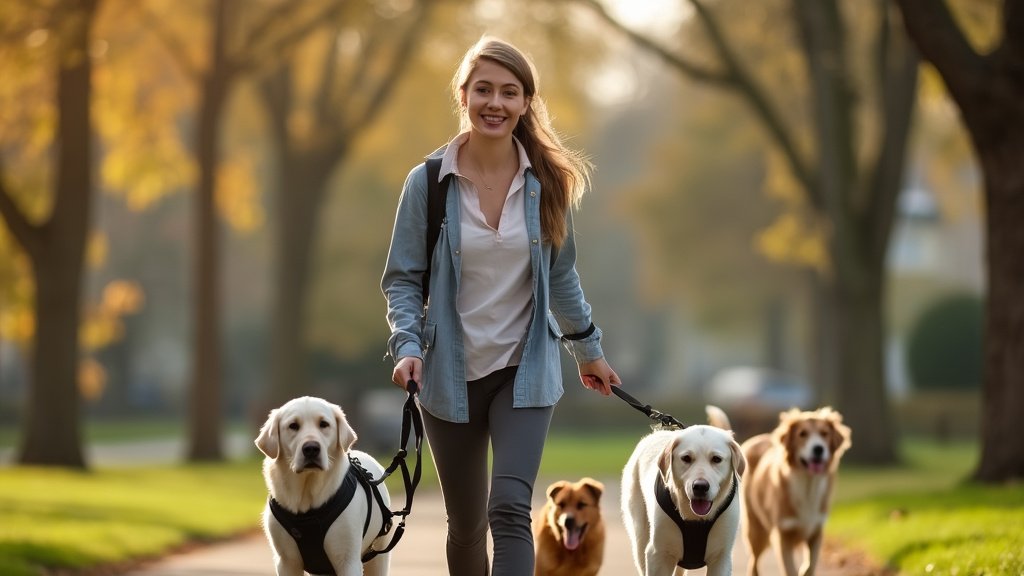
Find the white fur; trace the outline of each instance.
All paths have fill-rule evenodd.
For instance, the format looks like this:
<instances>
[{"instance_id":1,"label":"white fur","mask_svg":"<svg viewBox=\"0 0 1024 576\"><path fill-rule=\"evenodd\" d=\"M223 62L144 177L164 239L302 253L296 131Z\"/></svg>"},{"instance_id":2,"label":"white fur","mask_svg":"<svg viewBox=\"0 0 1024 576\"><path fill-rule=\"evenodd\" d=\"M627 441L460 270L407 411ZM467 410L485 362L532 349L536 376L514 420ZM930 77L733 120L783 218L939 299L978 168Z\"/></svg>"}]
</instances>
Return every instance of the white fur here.
<instances>
[{"instance_id":1,"label":"white fur","mask_svg":"<svg viewBox=\"0 0 1024 576\"><path fill-rule=\"evenodd\" d=\"M657 431L641 439L624 468L621 486L623 519L632 547L635 564L640 576L670 576L683 556L683 543L680 529L658 504L654 495L655 479L660 475L684 521L711 517L719 509L731 490L733 481L745 470L745 459L731 432L715 426L695 425L681 430ZM729 576L732 572L731 551L739 528L741 500L738 493L718 518L709 535L705 558L708 576ZM711 500L711 510L702 517L691 509L691 501L695 498L694 485L699 481L707 481L708 489L705 500ZM728 421L723 412L708 410L709 419L715 424L727 427Z\"/></svg>"},{"instance_id":2,"label":"white fur","mask_svg":"<svg viewBox=\"0 0 1024 576\"><path fill-rule=\"evenodd\" d=\"M382 466L368 454L351 449L357 437L347 421L341 407L321 399L308 396L294 399L271 411L255 443L264 454L263 475L271 496L286 509L295 513L302 513L321 505L336 493L351 465L348 455L352 454L373 477L379 478L383 470ZM328 530L324 543L325 550L338 576L374 575L386 576L389 569L389 554L380 554L364 565L360 557L373 546L376 550L385 547L392 534L375 541L383 521L382 514L375 503L370 505L371 520L365 538L362 533L367 513L367 503L360 486L352 500ZM273 516L268 504L263 513L264 530L272 549L278 576L303 576L303 564L298 545ZM319 447L319 453L309 459L302 454L304 445ZM390 496L382 483L380 488L385 504L390 506Z\"/></svg>"}]
</instances>

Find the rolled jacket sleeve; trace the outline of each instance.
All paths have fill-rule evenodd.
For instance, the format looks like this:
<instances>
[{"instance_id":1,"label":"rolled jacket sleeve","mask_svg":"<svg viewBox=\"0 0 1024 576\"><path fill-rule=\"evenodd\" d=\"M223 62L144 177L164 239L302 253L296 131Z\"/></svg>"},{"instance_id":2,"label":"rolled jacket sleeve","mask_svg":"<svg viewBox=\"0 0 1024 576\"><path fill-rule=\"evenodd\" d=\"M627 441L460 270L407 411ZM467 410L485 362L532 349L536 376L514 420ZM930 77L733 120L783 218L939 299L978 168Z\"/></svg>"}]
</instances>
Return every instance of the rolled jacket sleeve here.
<instances>
[{"instance_id":1,"label":"rolled jacket sleeve","mask_svg":"<svg viewBox=\"0 0 1024 576\"><path fill-rule=\"evenodd\" d=\"M395 361L408 356L423 357L422 333L423 327L423 304L422 289L423 275L429 265L429 258L426 252L425 238L427 221L426 182L425 166L421 164L411 170L406 180L398 203L391 241L381 287L387 301L387 320L391 330L391 335L388 341L388 352Z\"/></svg>"},{"instance_id":2,"label":"rolled jacket sleeve","mask_svg":"<svg viewBox=\"0 0 1024 576\"><path fill-rule=\"evenodd\" d=\"M569 208L566 215L568 232L564 243L558 250L552 248L550 279L550 308L557 322L562 335L580 334L588 330L592 324L592 310L590 304L586 301L576 267L576 247L572 212ZM584 338L574 340L562 338L563 344L579 364L599 359L604 356L601 344L602 331L596 325L594 331Z\"/></svg>"}]
</instances>

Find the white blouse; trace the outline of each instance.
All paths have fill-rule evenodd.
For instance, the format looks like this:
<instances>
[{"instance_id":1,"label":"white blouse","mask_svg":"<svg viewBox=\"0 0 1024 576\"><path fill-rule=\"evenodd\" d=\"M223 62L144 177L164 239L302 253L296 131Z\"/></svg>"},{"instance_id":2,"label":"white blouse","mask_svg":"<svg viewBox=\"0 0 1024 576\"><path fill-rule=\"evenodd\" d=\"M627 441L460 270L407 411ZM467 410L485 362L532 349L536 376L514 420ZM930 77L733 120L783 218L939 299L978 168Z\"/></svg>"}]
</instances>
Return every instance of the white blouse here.
<instances>
[{"instance_id":1,"label":"white blouse","mask_svg":"<svg viewBox=\"0 0 1024 576\"><path fill-rule=\"evenodd\" d=\"M524 196L525 170L530 164L523 147L514 139L519 155L519 168L510 186L496 229L488 225L480 207L478 190L470 179L460 174L457 163L458 149L468 140L468 132L454 138L446 150L442 171L447 167L457 176L460 196L461 224L461 274L457 304L462 323L466 358L466 378L471 381L481 378L495 371L519 363L532 309L532 281L530 267L530 246L526 228Z\"/></svg>"}]
</instances>

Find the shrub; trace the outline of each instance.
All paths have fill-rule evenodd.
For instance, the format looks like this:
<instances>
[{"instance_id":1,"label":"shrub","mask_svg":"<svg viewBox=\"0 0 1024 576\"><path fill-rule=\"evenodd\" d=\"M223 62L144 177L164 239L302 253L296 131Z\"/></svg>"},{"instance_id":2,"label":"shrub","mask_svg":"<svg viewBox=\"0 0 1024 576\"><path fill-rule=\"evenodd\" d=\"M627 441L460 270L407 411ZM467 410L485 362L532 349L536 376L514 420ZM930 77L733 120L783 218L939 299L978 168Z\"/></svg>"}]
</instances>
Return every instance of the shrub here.
<instances>
[{"instance_id":1,"label":"shrub","mask_svg":"<svg viewBox=\"0 0 1024 576\"><path fill-rule=\"evenodd\" d=\"M961 390L978 388L981 380L982 362L983 303L976 295L958 294L943 298L925 310L910 331L907 351L910 376L915 386L922 390Z\"/></svg>"}]
</instances>

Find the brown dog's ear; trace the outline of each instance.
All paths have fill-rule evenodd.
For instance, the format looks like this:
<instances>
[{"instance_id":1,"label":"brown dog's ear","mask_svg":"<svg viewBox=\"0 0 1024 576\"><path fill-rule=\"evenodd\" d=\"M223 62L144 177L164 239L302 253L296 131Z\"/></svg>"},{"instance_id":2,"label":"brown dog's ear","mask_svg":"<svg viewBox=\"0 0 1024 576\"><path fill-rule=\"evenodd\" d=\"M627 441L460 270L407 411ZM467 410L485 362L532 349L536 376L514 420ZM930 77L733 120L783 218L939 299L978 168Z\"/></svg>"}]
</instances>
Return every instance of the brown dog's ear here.
<instances>
[{"instance_id":1,"label":"brown dog's ear","mask_svg":"<svg viewBox=\"0 0 1024 576\"><path fill-rule=\"evenodd\" d=\"M552 500L563 490L570 487L572 485L566 481L558 481L553 483L547 488L546 495L548 499Z\"/></svg>"},{"instance_id":2,"label":"brown dog's ear","mask_svg":"<svg viewBox=\"0 0 1024 576\"><path fill-rule=\"evenodd\" d=\"M357 439L357 435L347 421L347 419L341 407L337 405L331 405L335 416L338 435L338 445L346 452L351 449Z\"/></svg>"},{"instance_id":3,"label":"brown dog's ear","mask_svg":"<svg viewBox=\"0 0 1024 576\"><path fill-rule=\"evenodd\" d=\"M680 440L676 437L672 442L667 445L658 459L658 466L662 480L666 486L671 486L672 471L672 467L674 452Z\"/></svg>"},{"instance_id":4,"label":"brown dog's ear","mask_svg":"<svg viewBox=\"0 0 1024 576\"><path fill-rule=\"evenodd\" d=\"M255 443L259 450L267 456L273 459L277 458L279 454L279 433L278 429L279 409L273 409L269 414L267 419L263 425Z\"/></svg>"},{"instance_id":5,"label":"brown dog's ear","mask_svg":"<svg viewBox=\"0 0 1024 576\"><path fill-rule=\"evenodd\" d=\"M604 484L590 477L585 477L578 482L589 491L594 497L595 501L599 501L604 489Z\"/></svg>"},{"instance_id":6,"label":"brown dog's ear","mask_svg":"<svg viewBox=\"0 0 1024 576\"><path fill-rule=\"evenodd\" d=\"M842 423L842 414L827 407L821 410L822 415L833 429L833 434L830 435L830 449L834 455L839 456L852 445L852 432L850 428Z\"/></svg>"},{"instance_id":7,"label":"brown dog's ear","mask_svg":"<svg viewBox=\"0 0 1024 576\"><path fill-rule=\"evenodd\" d=\"M794 453L793 447L790 444L792 437L791 433L794 426L798 423L798 418L801 414L800 410L794 408L779 414L779 425L772 431L772 439L775 444L784 447L788 459L792 458Z\"/></svg>"}]
</instances>

